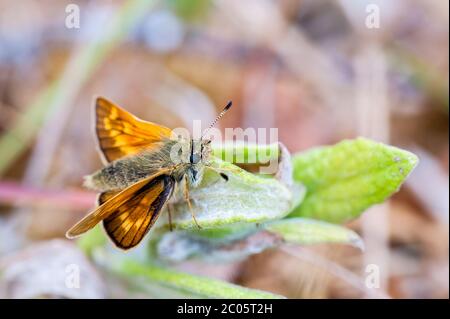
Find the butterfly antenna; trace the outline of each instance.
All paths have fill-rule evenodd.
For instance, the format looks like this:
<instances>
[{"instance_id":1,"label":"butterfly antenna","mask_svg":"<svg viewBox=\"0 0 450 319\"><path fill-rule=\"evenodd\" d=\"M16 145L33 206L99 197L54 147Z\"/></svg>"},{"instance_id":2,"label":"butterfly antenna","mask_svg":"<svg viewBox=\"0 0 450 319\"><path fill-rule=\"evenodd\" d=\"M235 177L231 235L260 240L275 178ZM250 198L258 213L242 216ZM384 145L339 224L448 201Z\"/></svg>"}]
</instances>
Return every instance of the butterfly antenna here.
<instances>
[{"instance_id":1,"label":"butterfly antenna","mask_svg":"<svg viewBox=\"0 0 450 319\"><path fill-rule=\"evenodd\" d=\"M202 136L202 139L210 129L214 127L219 120L224 116L231 107L232 105L232 101L229 101L227 105L226 105L222 111L211 124L204 132Z\"/></svg>"}]
</instances>

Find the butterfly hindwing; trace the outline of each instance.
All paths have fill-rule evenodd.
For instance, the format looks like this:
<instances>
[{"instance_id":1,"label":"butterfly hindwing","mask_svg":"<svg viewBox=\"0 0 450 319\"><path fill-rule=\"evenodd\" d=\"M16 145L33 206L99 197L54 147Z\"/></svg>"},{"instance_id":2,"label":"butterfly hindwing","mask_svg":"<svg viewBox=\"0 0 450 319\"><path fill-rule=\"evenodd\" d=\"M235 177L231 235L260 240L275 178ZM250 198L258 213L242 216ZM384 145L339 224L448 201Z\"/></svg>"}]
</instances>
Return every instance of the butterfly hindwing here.
<instances>
[{"instance_id":1,"label":"butterfly hindwing","mask_svg":"<svg viewBox=\"0 0 450 319\"><path fill-rule=\"evenodd\" d=\"M97 202L98 206L100 206L119 193L118 191L106 191L108 192L103 192L98 195Z\"/></svg>"},{"instance_id":2,"label":"butterfly hindwing","mask_svg":"<svg viewBox=\"0 0 450 319\"><path fill-rule=\"evenodd\" d=\"M127 155L135 154L145 149L160 147L162 139L170 138L172 131L168 128L154 123L141 120L129 113L110 101L102 97L96 98L95 111L96 119L95 126L100 150L107 163Z\"/></svg>"},{"instance_id":3,"label":"butterfly hindwing","mask_svg":"<svg viewBox=\"0 0 450 319\"><path fill-rule=\"evenodd\" d=\"M128 249L137 245L156 221L165 204L171 195L175 184L174 179L167 175L161 175L152 180L147 184L136 192L129 200L115 209L113 213L103 220L103 224L106 232L117 247L124 249Z\"/></svg>"},{"instance_id":4,"label":"butterfly hindwing","mask_svg":"<svg viewBox=\"0 0 450 319\"><path fill-rule=\"evenodd\" d=\"M99 205L95 210L88 214L81 220L66 232L66 236L69 238L74 238L86 232L91 229L97 224L117 210L117 208L123 206L129 200L133 198L133 196L148 184L162 175L168 174L168 170L161 170L161 171L138 182L121 191L102 193L99 197Z\"/></svg>"}]
</instances>

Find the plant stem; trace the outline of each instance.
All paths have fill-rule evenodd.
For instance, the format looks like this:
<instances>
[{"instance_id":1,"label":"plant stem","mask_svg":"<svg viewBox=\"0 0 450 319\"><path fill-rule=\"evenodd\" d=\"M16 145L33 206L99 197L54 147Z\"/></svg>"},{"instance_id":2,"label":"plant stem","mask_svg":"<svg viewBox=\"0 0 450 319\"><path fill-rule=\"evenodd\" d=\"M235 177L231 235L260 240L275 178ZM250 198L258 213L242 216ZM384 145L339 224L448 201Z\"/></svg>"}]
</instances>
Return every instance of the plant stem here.
<instances>
[{"instance_id":1,"label":"plant stem","mask_svg":"<svg viewBox=\"0 0 450 319\"><path fill-rule=\"evenodd\" d=\"M2 175L11 164L26 148L31 142L45 121L47 117L57 111L62 104L71 102L82 86L99 66L101 62L129 32L133 26L155 1L143 0L130 0L121 7L112 21L110 27L100 40L91 42L76 52L74 57L60 77L43 90L13 125L11 129L0 138L0 175ZM72 72L75 68L77 72Z\"/></svg>"}]
</instances>

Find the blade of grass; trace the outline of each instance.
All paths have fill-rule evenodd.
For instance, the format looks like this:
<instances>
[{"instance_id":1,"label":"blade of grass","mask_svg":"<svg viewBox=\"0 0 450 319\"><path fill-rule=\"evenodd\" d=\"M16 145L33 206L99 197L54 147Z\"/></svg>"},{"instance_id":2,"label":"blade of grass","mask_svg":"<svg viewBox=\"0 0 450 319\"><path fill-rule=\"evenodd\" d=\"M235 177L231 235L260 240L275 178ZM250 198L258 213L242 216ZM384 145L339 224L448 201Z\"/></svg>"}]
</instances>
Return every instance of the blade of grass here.
<instances>
[{"instance_id":1,"label":"blade of grass","mask_svg":"<svg viewBox=\"0 0 450 319\"><path fill-rule=\"evenodd\" d=\"M158 284L189 295L206 298L249 299L280 299L285 297L260 290L247 288L219 280L206 277L189 274L172 270L166 267L161 267L151 264L143 264L127 259L117 263L114 269L124 276L130 276L134 278L139 277L151 284Z\"/></svg>"},{"instance_id":2,"label":"blade of grass","mask_svg":"<svg viewBox=\"0 0 450 319\"><path fill-rule=\"evenodd\" d=\"M140 0L130 0L123 5L117 12L111 23L110 27L99 41L93 41L78 50L62 75L39 94L34 101L18 119L13 125L0 139L0 175L3 175L5 171L16 158L23 152L33 139L45 121L47 116L55 112L64 103L70 103L82 86L97 68L105 57L126 35L136 22L156 1Z\"/></svg>"}]
</instances>

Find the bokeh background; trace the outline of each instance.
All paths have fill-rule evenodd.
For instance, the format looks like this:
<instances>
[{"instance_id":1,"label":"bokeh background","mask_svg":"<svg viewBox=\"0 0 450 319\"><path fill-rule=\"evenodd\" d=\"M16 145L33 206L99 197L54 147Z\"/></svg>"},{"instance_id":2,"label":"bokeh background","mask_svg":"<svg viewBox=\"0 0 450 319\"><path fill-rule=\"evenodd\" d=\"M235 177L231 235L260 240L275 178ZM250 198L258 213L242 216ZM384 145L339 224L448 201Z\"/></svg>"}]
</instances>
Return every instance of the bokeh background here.
<instances>
[{"instance_id":1,"label":"bokeh background","mask_svg":"<svg viewBox=\"0 0 450 319\"><path fill-rule=\"evenodd\" d=\"M187 263L179 266L183 270L228 280L249 287L267 290L293 298L361 298L369 295L361 286L367 265L374 263L381 266L381 288L376 296L395 298L448 298L449 282L449 141L448 136L449 2L440 0L365 1L361 0L270 0L64 1L0 0L0 265L3 275L0 279L0 298L60 296L44 263L71 251L62 238L66 230L92 207L95 195L82 189L82 177L101 166L93 138L91 112L93 96L104 95L141 117L171 127L189 126L194 118L209 121L232 98L235 108L220 122L219 127L279 128L279 138L292 153L358 136L364 136L415 152L422 160L399 193L386 203L370 209L358 220L347 225L364 237L366 252L339 245L305 247L294 256L282 251L266 251L237 264L217 266ZM74 297L136 297L133 293L111 279L95 277L99 281L108 281L108 293L104 295L78 295ZM70 4L77 5L80 13L79 28L67 28L66 21L73 8ZM369 20L371 14L379 14L379 21Z\"/></svg>"}]
</instances>

